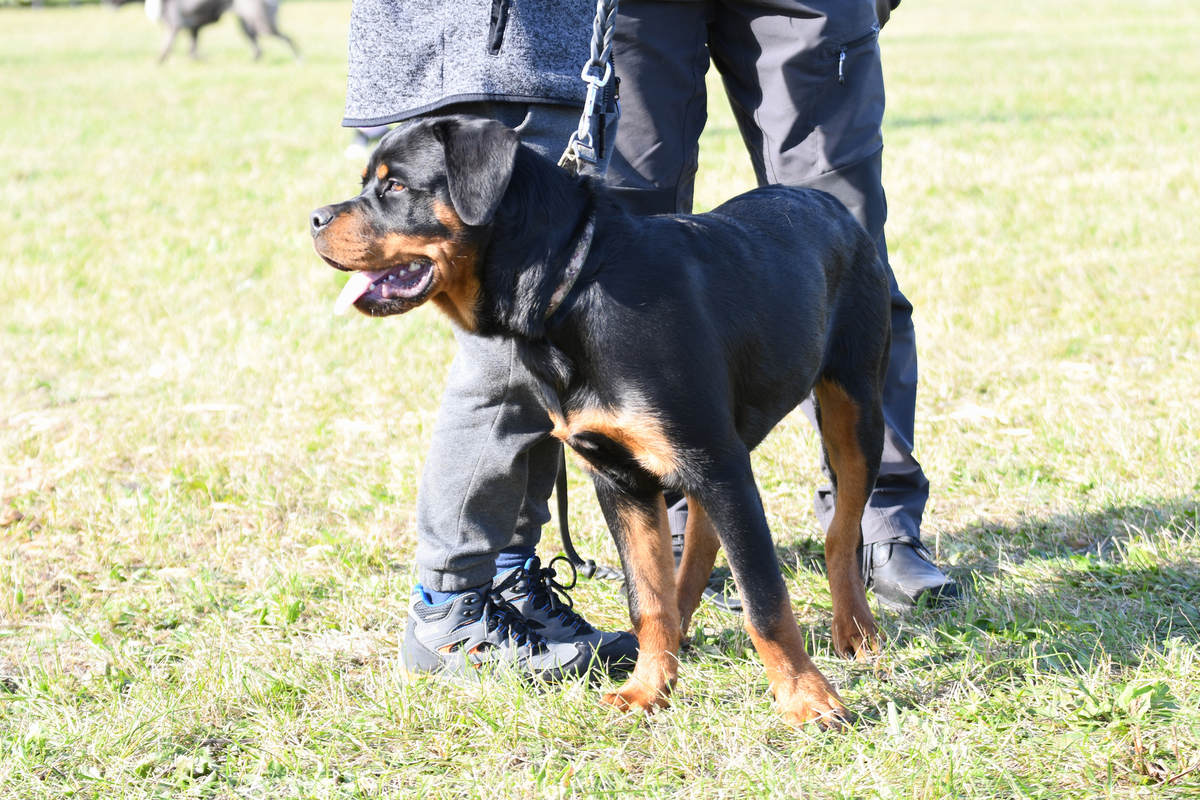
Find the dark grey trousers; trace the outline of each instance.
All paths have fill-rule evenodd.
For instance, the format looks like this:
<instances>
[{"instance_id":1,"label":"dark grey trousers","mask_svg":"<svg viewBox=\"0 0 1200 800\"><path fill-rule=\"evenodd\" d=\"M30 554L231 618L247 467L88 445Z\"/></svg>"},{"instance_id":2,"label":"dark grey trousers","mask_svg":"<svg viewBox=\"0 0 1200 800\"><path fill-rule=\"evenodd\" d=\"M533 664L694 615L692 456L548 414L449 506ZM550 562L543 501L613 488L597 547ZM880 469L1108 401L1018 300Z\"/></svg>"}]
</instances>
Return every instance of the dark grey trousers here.
<instances>
[{"instance_id":1,"label":"dark grey trousers","mask_svg":"<svg viewBox=\"0 0 1200 800\"><path fill-rule=\"evenodd\" d=\"M558 469L559 443L549 436L552 426L534 378L521 363L512 340L478 336L455 328L459 349L451 364L418 490L416 516L418 539L416 555L420 583L427 589L444 592L459 591L483 585L494 577L496 553L505 547L537 545L543 525L550 521L548 502ZM471 102L439 109L438 114L462 113L491 117L516 130L525 146L557 162L579 120L581 110L560 105L493 102ZM615 132L615 120L607 128L610 143ZM602 176L607 158L593 170Z\"/></svg>"},{"instance_id":2,"label":"dark grey trousers","mask_svg":"<svg viewBox=\"0 0 1200 800\"><path fill-rule=\"evenodd\" d=\"M883 402L887 428L882 468L863 520L864 544L904 535L918 536L929 484L912 452L917 375L917 362L911 305L900 291L888 261L884 231L887 209L881 178L884 93L874 0L831 0L740 2L664 2L621 0L613 54L621 85L622 120L607 180L631 210L641 213L691 212L699 139L707 119L705 77L711 60L717 66L760 185L777 183L822 189L841 199L874 238L891 283L893 340ZM813 505L824 528L833 516L833 491L828 484L817 489ZM803 408L813 421L811 400Z\"/></svg>"}]
</instances>

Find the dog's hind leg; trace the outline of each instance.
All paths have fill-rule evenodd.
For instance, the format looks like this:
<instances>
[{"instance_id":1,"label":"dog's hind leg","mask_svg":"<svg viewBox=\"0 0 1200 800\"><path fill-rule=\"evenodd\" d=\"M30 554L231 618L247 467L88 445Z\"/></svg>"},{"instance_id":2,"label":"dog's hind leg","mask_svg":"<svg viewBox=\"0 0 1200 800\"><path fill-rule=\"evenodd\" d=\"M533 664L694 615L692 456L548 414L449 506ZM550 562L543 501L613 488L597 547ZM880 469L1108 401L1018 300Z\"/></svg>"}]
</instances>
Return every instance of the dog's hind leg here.
<instances>
[{"instance_id":1,"label":"dog's hind leg","mask_svg":"<svg viewBox=\"0 0 1200 800\"><path fill-rule=\"evenodd\" d=\"M677 599L681 620L681 637L686 635L693 615L701 600L711 574L720 543L717 533L702 504L697 498L689 496L687 521L682 559L676 571Z\"/></svg>"},{"instance_id":2,"label":"dog's hind leg","mask_svg":"<svg viewBox=\"0 0 1200 800\"><path fill-rule=\"evenodd\" d=\"M285 34L275 29L271 32L274 36L284 41L289 46L293 53L294 60L298 62L301 60L301 54L291 38Z\"/></svg>"},{"instance_id":3,"label":"dog's hind leg","mask_svg":"<svg viewBox=\"0 0 1200 800\"><path fill-rule=\"evenodd\" d=\"M639 644L639 654L633 673L616 692L605 695L602 701L623 711L639 708L649 711L669 706L668 696L678 676L678 650L680 642L680 621L674 577L674 565L664 499L659 487L631 491L620 488L602 476L596 476L594 482L599 502L620 553L626 576L630 615Z\"/></svg>"},{"instance_id":4,"label":"dog's hind leg","mask_svg":"<svg viewBox=\"0 0 1200 800\"><path fill-rule=\"evenodd\" d=\"M279 30L277 22L277 13L278 7L277 3L269 2L266 4L267 22L267 32L276 37L282 40L289 46L293 53L294 60L298 62L301 58L299 50L291 38Z\"/></svg>"},{"instance_id":5,"label":"dog's hind leg","mask_svg":"<svg viewBox=\"0 0 1200 800\"><path fill-rule=\"evenodd\" d=\"M703 504L716 529L725 550L742 598L747 630L765 666L771 689L786 721L796 726L812 721L823 727L841 728L848 720L849 713L836 691L820 672L806 652L779 566L763 508L754 480L748 452L744 451L710 472Z\"/></svg>"},{"instance_id":6,"label":"dog's hind leg","mask_svg":"<svg viewBox=\"0 0 1200 800\"><path fill-rule=\"evenodd\" d=\"M843 656L863 658L879 650L879 632L867 601L857 554L861 539L861 522L864 509L878 474L883 445L884 425L878 392L869 388L869 376L864 373L856 383L864 384L862 390L851 392L839 382L824 377L814 386L815 404L825 456L835 493L835 514L826 534L826 563L833 605L832 637L835 651Z\"/></svg>"},{"instance_id":7,"label":"dog's hind leg","mask_svg":"<svg viewBox=\"0 0 1200 800\"><path fill-rule=\"evenodd\" d=\"M164 44L161 50L159 58L159 64L164 63L169 55L179 29L171 26L167 31L165 38Z\"/></svg>"},{"instance_id":8,"label":"dog's hind leg","mask_svg":"<svg viewBox=\"0 0 1200 800\"><path fill-rule=\"evenodd\" d=\"M257 41L257 32L254 27L243 17L239 17L239 22L244 33L249 40L253 50L253 57L256 61L261 58L262 52Z\"/></svg>"}]
</instances>

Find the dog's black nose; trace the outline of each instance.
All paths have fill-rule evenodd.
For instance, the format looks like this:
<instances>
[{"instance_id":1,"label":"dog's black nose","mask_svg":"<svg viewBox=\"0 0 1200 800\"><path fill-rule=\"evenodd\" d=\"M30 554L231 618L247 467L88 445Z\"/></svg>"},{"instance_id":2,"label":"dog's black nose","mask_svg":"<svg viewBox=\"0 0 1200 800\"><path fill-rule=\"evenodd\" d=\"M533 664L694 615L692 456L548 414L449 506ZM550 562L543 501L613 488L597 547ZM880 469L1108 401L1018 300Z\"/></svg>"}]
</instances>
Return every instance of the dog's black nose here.
<instances>
[{"instance_id":1,"label":"dog's black nose","mask_svg":"<svg viewBox=\"0 0 1200 800\"><path fill-rule=\"evenodd\" d=\"M325 227L331 222L335 215L329 207L323 207L314 211L310 217L310 234L315 237Z\"/></svg>"}]
</instances>

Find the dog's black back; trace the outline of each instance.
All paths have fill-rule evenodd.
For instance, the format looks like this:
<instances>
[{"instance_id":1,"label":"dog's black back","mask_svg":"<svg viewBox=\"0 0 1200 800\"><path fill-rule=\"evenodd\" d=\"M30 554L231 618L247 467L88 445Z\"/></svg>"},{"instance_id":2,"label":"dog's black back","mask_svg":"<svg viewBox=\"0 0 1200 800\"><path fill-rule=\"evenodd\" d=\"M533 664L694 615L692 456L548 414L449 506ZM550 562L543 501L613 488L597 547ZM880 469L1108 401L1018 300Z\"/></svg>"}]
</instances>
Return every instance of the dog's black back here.
<instances>
[{"instance_id":1,"label":"dog's black back","mask_svg":"<svg viewBox=\"0 0 1200 800\"><path fill-rule=\"evenodd\" d=\"M534 369L552 388L563 408L636 404L647 409L678 408L670 422L680 434L694 424L697 438L711 439L718 430L732 430L750 450L811 391L818 377L837 370L846 349L858 350L877 365L886 365L889 295L886 276L868 236L837 200L824 192L780 186L763 187L733 199L704 215L637 217L625 214L601 186L587 179L574 178L524 148L517 152L510 182L492 220L491 237L480 270L482 293L479 323L481 333L524 337ZM561 276L561 265L591 213L596 217L595 245L570 297L548 322L540 318ZM717 409L728 419L710 416Z\"/></svg>"}]
</instances>

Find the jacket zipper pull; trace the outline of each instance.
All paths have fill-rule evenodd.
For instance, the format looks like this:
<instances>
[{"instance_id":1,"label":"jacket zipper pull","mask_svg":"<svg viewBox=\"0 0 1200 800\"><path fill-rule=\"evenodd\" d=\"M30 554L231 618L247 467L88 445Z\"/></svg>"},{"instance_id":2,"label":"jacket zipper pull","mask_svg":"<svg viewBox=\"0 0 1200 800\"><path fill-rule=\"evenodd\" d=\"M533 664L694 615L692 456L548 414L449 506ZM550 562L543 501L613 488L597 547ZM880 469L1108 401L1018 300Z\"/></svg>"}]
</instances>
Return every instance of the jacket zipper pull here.
<instances>
[{"instance_id":1,"label":"jacket zipper pull","mask_svg":"<svg viewBox=\"0 0 1200 800\"><path fill-rule=\"evenodd\" d=\"M846 47L843 46L840 51L838 69L839 84L844 86L844 73L843 69L846 56Z\"/></svg>"}]
</instances>

